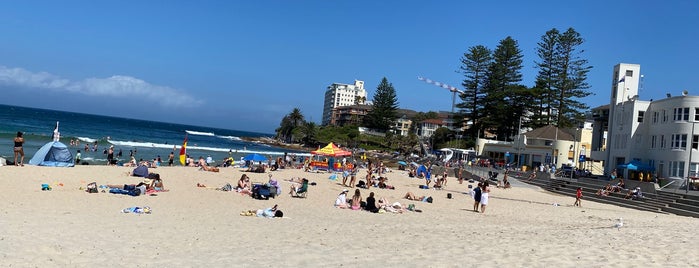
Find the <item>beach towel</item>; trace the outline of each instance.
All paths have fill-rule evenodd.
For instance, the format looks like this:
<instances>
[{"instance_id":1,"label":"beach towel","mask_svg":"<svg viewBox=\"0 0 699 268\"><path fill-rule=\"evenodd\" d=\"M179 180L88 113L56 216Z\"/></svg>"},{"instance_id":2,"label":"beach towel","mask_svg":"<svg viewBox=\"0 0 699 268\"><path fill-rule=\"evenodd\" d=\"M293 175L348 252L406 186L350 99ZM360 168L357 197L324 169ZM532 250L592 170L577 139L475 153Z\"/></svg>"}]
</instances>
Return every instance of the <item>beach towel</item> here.
<instances>
[{"instance_id":1,"label":"beach towel","mask_svg":"<svg viewBox=\"0 0 699 268\"><path fill-rule=\"evenodd\" d=\"M143 207L132 207L126 208L121 211L123 213L144 214L151 214L152 211L151 211L150 207L146 206Z\"/></svg>"}]
</instances>

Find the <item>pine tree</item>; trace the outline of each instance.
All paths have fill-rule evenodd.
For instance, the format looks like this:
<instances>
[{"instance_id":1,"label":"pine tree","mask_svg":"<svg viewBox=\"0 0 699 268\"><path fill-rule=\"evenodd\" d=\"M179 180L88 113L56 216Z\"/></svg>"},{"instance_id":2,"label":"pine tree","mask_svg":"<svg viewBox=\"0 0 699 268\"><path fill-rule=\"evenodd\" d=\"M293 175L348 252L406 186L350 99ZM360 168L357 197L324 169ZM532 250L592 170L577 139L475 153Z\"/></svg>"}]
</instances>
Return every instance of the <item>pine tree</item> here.
<instances>
[{"instance_id":1,"label":"pine tree","mask_svg":"<svg viewBox=\"0 0 699 268\"><path fill-rule=\"evenodd\" d=\"M384 132L392 128L394 122L397 118L397 114L398 104L396 92L392 84L388 82L387 78L384 77L378 86L373 98L373 108L366 116L364 122L364 126Z\"/></svg>"},{"instance_id":2,"label":"pine tree","mask_svg":"<svg viewBox=\"0 0 699 268\"><path fill-rule=\"evenodd\" d=\"M460 95L462 101L455 106L459 109L456 116L457 120L457 125L464 125L470 121L471 125L468 131L468 135L473 139L478 136L481 126L480 118L484 115L484 105L483 101L485 98L485 86L487 82L487 74L488 68L492 63L491 51L487 47L480 45L468 48L468 50L461 59L462 66L460 68L465 77L462 84L465 93Z\"/></svg>"},{"instance_id":3,"label":"pine tree","mask_svg":"<svg viewBox=\"0 0 699 268\"><path fill-rule=\"evenodd\" d=\"M588 65L588 61L580 56L584 51L578 48L584 43L583 38L571 27L565 32L561 33L555 28L546 32L538 44L537 54L541 61L536 63L539 70L536 82L537 100L540 105L535 113L539 118L534 118L535 122L534 126L541 126L551 124L561 127L568 127L573 126L573 122L584 118L584 111L590 107L578 100L593 94L587 90L589 86L586 81L588 72L593 68Z\"/></svg>"},{"instance_id":4,"label":"pine tree","mask_svg":"<svg viewBox=\"0 0 699 268\"><path fill-rule=\"evenodd\" d=\"M579 120L584 117L584 111L590 106L578 100L593 94L588 91L589 85L586 81L588 73L592 67L588 65L588 61L580 57L584 50L579 50L579 46L583 44L584 40L579 33L572 28L570 28L560 35L556 51L558 59L559 71L556 87L555 98L552 103L557 108L558 116L556 120L556 125L560 127L568 127L573 126L573 122Z\"/></svg>"},{"instance_id":5,"label":"pine tree","mask_svg":"<svg viewBox=\"0 0 699 268\"><path fill-rule=\"evenodd\" d=\"M516 134L518 120L512 120L524 114L524 108L526 104L517 102L516 95L521 91L522 87L519 83L522 79L521 71L522 67L522 57L521 50L518 48L517 41L508 36L501 41L493 53L493 61L488 70L488 78L486 86L486 95L484 107L485 115L483 123L485 129L488 129L496 135L498 139L506 140Z\"/></svg>"},{"instance_id":6,"label":"pine tree","mask_svg":"<svg viewBox=\"0 0 699 268\"><path fill-rule=\"evenodd\" d=\"M548 31L542 36L537 49L537 55L540 59L540 62L535 62L536 66L539 70L536 78L535 87L533 91L536 97L535 104L537 105L532 112L530 119L533 123L533 127L540 127L551 124L557 119L553 117L553 105L554 91L556 80L560 71L559 66L558 59L556 51L558 44L560 32L555 28Z\"/></svg>"}]
</instances>

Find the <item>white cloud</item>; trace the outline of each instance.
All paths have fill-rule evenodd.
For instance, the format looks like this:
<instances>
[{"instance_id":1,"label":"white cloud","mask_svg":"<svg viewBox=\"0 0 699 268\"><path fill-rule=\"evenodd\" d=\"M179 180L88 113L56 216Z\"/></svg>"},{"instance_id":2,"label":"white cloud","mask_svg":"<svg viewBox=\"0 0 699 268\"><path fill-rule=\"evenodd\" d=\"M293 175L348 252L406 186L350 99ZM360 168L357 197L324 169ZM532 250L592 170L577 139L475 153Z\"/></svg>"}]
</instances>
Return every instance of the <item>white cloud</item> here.
<instances>
[{"instance_id":1,"label":"white cloud","mask_svg":"<svg viewBox=\"0 0 699 268\"><path fill-rule=\"evenodd\" d=\"M81 81L73 81L45 72L39 72L35 73L21 68L9 68L4 66L0 66L0 86L14 86L28 88L48 89L53 90L93 96L128 97L139 97L159 104L165 107L195 107L200 105L204 102L180 90L164 86L154 85L140 79L128 76L123 76L117 75L106 78L88 78Z\"/></svg>"}]
</instances>

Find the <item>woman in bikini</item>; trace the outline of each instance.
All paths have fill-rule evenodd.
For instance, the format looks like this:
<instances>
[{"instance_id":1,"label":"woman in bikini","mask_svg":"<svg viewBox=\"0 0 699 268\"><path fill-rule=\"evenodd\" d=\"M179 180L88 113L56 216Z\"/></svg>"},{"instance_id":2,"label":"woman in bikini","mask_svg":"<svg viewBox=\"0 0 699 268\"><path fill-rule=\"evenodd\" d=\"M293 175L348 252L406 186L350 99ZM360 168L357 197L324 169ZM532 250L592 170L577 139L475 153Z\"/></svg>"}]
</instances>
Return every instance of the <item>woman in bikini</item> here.
<instances>
[{"instance_id":1,"label":"woman in bikini","mask_svg":"<svg viewBox=\"0 0 699 268\"><path fill-rule=\"evenodd\" d=\"M359 189L356 189L355 192L354 196L352 197L351 204L351 209L353 210L357 210L361 209L361 194Z\"/></svg>"},{"instance_id":2,"label":"woman in bikini","mask_svg":"<svg viewBox=\"0 0 699 268\"><path fill-rule=\"evenodd\" d=\"M23 145L24 141L23 137L23 133L18 131L17 135L14 139L14 158L15 166L23 166L24 156ZM20 161L18 164L17 160L18 156L21 156Z\"/></svg>"}]
</instances>

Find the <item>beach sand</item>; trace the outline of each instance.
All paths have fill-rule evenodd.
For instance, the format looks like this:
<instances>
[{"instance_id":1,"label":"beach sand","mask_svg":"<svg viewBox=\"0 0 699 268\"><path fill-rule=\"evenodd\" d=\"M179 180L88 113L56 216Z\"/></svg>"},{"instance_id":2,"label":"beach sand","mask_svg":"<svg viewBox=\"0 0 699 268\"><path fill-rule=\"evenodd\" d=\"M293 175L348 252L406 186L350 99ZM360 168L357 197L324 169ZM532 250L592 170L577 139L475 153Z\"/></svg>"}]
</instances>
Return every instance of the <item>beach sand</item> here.
<instances>
[{"instance_id":1,"label":"beach sand","mask_svg":"<svg viewBox=\"0 0 699 268\"><path fill-rule=\"evenodd\" d=\"M696 237L699 219L639 211L583 200L582 207L572 207L574 199L527 187L504 190L493 187L489 205L485 214L472 212L473 200L465 193L468 183L460 184L452 177L445 190L417 189L424 181L410 178L402 171L389 172L389 181L397 190L372 189L376 197L415 205L423 213L381 214L333 208L336 196L344 187L337 181L328 180L328 173L305 173L300 170L273 171L274 177L282 182L283 194L275 199L257 200L236 193L196 187L197 183L219 188L227 182L234 185L243 173L236 168L223 168L219 174L185 167L161 167L150 171L160 174L169 192L137 197L104 193L90 194L78 189L93 181L102 184L138 183L142 179L125 175L133 168L100 166L78 166L73 168L27 167L0 167L0 250L1 266L24 267L89 267L102 265L109 267L324 267L328 266L369 267L576 267L687 267L699 264L699 241ZM307 198L290 198L287 193L290 184L282 179L305 177L318 185L310 186ZM266 208L278 204L286 217L274 219L240 216L242 210ZM414 202L401 198L407 191L432 196L435 203ZM124 214L120 210L134 206L151 206L152 214ZM254 182L267 182L267 174L248 173ZM625 226L619 229L611 228L618 218L623 218ZM41 183L51 183L53 191L41 191ZM362 196L366 198L370 191L362 189ZM447 193L453 193L453 199L446 199Z\"/></svg>"}]
</instances>

